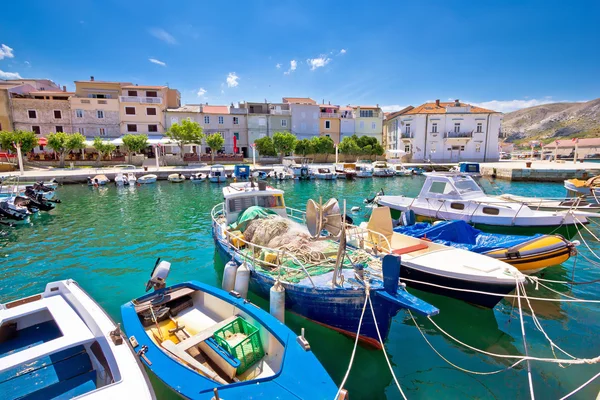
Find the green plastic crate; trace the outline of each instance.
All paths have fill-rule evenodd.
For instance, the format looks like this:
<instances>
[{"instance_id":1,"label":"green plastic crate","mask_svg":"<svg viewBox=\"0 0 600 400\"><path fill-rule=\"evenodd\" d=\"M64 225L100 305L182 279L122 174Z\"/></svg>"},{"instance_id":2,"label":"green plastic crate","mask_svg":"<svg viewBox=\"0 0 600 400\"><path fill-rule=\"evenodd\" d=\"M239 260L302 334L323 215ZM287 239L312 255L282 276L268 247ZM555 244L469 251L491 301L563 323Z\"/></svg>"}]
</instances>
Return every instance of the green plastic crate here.
<instances>
[{"instance_id":1,"label":"green plastic crate","mask_svg":"<svg viewBox=\"0 0 600 400\"><path fill-rule=\"evenodd\" d=\"M237 370L238 375L242 373L263 357L264 353L258 329L240 317L237 318L214 333L214 337L218 344L225 349L234 357L240 361L240 366ZM246 338L232 347L225 339L237 333L241 333L247 336Z\"/></svg>"}]
</instances>

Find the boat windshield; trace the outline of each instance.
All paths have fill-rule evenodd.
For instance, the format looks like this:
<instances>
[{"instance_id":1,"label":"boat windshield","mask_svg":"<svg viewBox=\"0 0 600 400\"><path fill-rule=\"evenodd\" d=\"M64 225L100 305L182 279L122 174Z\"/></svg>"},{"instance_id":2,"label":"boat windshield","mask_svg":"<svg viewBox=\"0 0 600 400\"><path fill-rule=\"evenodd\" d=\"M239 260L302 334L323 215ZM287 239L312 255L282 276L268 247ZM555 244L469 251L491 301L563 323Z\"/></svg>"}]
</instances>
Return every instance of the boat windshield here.
<instances>
[{"instance_id":1,"label":"boat windshield","mask_svg":"<svg viewBox=\"0 0 600 400\"><path fill-rule=\"evenodd\" d=\"M478 194L482 192L481 188L471 179L462 177L454 177L454 184L459 193L459 194L463 195L476 193Z\"/></svg>"}]
</instances>

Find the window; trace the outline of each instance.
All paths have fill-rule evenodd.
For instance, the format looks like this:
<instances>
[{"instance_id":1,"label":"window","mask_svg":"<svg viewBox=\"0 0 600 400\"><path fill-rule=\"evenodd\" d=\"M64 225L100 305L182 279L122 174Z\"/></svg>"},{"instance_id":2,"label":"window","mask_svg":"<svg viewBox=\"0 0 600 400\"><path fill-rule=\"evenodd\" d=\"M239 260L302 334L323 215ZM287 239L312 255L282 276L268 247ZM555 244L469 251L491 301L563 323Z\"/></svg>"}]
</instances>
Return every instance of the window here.
<instances>
[{"instance_id":1,"label":"window","mask_svg":"<svg viewBox=\"0 0 600 400\"><path fill-rule=\"evenodd\" d=\"M228 208L229 212L240 212L250 207L255 205L255 197L239 197L233 198L228 200Z\"/></svg>"},{"instance_id":2,"label":"window","mask_svg":"<svg viewBox=\"0 0 600 400\"><path fill-rule=\"evenodd\" d=\"M171 117L171 124L179 123L178 122L178 118L176 117Z\"/></svg>"},{"instance_id":3,"label":"window","mask_svg":"<svg viewBox=\"0 0 600 400\"><path fill-rule=\"evenodd\" d=\"M465 150L465 146L463 145L460 146L460 151L464 151Z\"/></svg>"},{"instance_id":4,"label":"window","mask_svg":"<svg viewBox=\"0 0 600 400\"><path fill-rule=\"evenodd\" d=\"M376 129L376 124L377 123L373 122L371 124L371 129L374 130Z\"/></svg>"},{"instance_id":5,"label":"window","mask_svg":"<svg viewBox=\"0 0 600 400\"><path fill-rule=\"evenodd\" d=\"M477 123L476 131L477 133L481 133L483 132L482 127L482 123L480 122Z\"/></svg>"},{"instance_id":6,"label":"window","mask_svg":"<svg viewBox=\"0 0 600 400\"><path fill-rule=\"evenodd\" d=\"M147 115L153 115L151 116L157 115L157 113L156 108L150 107L151 108L147 108L146 111Z\"/></svg>"},{"instance_id":7,"label":"window","mask_svg":"<svg viewBox=\"0 0 600 400\"><path fill-rule=\"evenodd\" d=\"M276 195L272 195L270 196L258 196L257 199L257 205L261 207L273 208L276 207L282 207L283 205L282 196Z\"/></svg>"},{"instance_id":8,"label":"window","mask_svg":"<svg viewBox=\"0 0 600 400\"><path fill-rule=\"evenodd\" d=\"M499 215L499 209L491 207L484 207L483 206L482 211L484 214L493 215Z\"/></svg>"},{"instance_id":9,"label":"window","mask_svg":"<svg viewBox=\"0 0 600 400\"><path fill-rule=\"evenodd\" d=\"M475 152L478 152L478 154L481 150L481 144L479 143L478 142L475 146Z\"/></svg>"},{"instance_id":10,"label":"window","mask_svg":"<svg viewBox=\"0 0 600 400\"><path fill-rule=\"evenodd\" d=\"M54 118L57 119L62 119L62 114L61 110L55 110L53 111L54 115Z\"/></svg>"},{"instance_id":11,"label":"window","mask_svg":"<svg viewBox=\"0 0 600 400\"><path fill-rule=\"evenodd\" d=\"M102 110L97 110L97 118L102 119L104 118L104 111Z\"/></svg>"},{"instance_id":12,"label":"window","mask_svg":"<svg viewBox=\"0 0 600 400\"><path fill-rule=\"evenodd\" d=\"M224 117L222 116L218 116L218 124L224 124Z\"/></svg>"},{"instance_id":13,"label":"window","mask_svg":"<svg viewBox=\"0 0 600 400\"><path fill-rule=\"evenodd\" d=\"M430 193L441 194L447 194L453 191L452 186L445 182L433 182L430 187L429 191Z\"/></svg>"},{"instance_id":14,"label":"window","mask_svg":"<svg viewBox=\"0 0 600 400\"><path fill-rule=\"evenodd\" d=\"M133 124L127 124L127 132L137 132L137 125Z\"/></svg>"},{"instance_id":15,"label":"window","mask_svg":"<svg viewBox=\"0 0 600 400\"><path fill-rule=\"evenodd\" d=\"M40 145L39 148L39 150L43 151L44 150L44 146Z\"/></svg>"},{"instance_id":16,"label":"window","mask_svg":"<svg viewBox=\"0 0 600 400\"><path fill-rule=\"evenodd\" d=\"M330 129L330 122L331 121L327 120L325 122L325 129Z\"/></svg>"},{"instance_id":17,"label":"window","mask_svg":"<svg viewBox=\"0 0 600 400\"><path fill-rule=\"evenodd\" d=\"M459 133L460 131L460 123L454 123L454 131L455 133Z\"/></svg>"},{"instance_id":18,"label":"window","mask_svg":"<svg viewBox=\"0 0 600 400\"><path fill-rule=\"evenodd\" d=\"M146 91L146 97L152 97L156 98L157 96L157 91Z\"/></svg>"},{"instance_id":19,"label":"window","mask_svg":"<svg viewBox=\"0 0 600 400\"><path fill-rule=\"evenodd\" d=\"M209 124L210 122L210 117L208 116L204 116L204 122L205 124Z\"/></svg>"},{"instance_id":20,"label":"window","mask_svg":"<svg viewBox=\"0 0 600 400\"><path fill-rule=\"evenodd\" d=\"M133 90L129 90L128 92L128 96L133 96L133 97L137 96L137 91Z\"/></svg>"},{"instance_id":21,"label":"window","mask_svg":"<svg viewBox=\"0 0 600 400\"><path fill-rule=\"evenodd\" d=\"M431 132L433 133L437 133L438 131L438 127L437 123L432 123L432 125Z\"/></svg>"},{"instance_id":22,"label":"window","mask_svg":"<svg viewBox=\"0 0 600 400\"><path fill-rule=\"evenodd\" d=\"M83 135L85 135L85 131L84 128L78 128L78 132Z\"/></svg>"},{"instance_id":23,"label":"window","mask_svg":"<svg viewBox=\"0 0 600 400\"><path fill-rule=\"evenodd\" d=\"M360 113L360 117L365 118L372 118L373 116L373 110L361 110Z\"/></svg>"},{"instance_id":24,"label":"window","mask_svg":"<svg viewBox=\"0 0 600 400\"><path fill-rule=\"evenodd\" d=\"M98 104L107 104L107 101L105 100L98 100Z\"/></svg>"},{"instance_id":25,"label":"window","mask_svg":"<svg viewBox=\"0 0 600 400\"><path fill-rule=\"evenodd\" d=\"M90 95L89 96L89 97L94 98L102 99L107 98L109 98L109 96L104 94L92 94Z\"/></svg>"},{"instance_id":26,"label":"window","mask_svg":"<svg viewBox=\"0 0 600 400\"><path fill-rule=\"evenodd\" d=\"M234 125L238 125L239 123L239 117L233 117L233 123Z\"/></svg>"},{"instance_id":27,"label":"window","mask_svg":"<svg viewBox=\"0 0 600 400\"><path fill-rule=\"evenodd\" d=\"M82 99L81 102L83 104L90 104L90 100Z\"/></svg>"},{"instance_id":28,"label":"window","mask_svg":"<svg viewBox=\"0 0 600 400\"><path fill-rule=\"evenodd\" d=\"M128 115L134 115L136 114L135 109L135 107L125 107L125 113Z\"/></svg>"},{"instance_id":29,"label":"window","mask_svg":"<svg viewBox=\"0 0 600 400\"><path fill-rule=\"evenodd\" d=\"M411 131L411 125L408 123L407 122L405 129L406 134L409 135L410 135Z\"/></svg>"},{"instance_id":30,"label":"window","mask_svg":"<svg viewBox=\"0 0 600 400\"><path fill-rule=\"evenodd\" d=\"M233 134L237 141L238 139L239 141L240 135L239 137L239 132L234 132Z\"/></svg>"},{"instance_id":31,"label":"window","mask_svg":"<svg viewBox=\"0 0 600 400\"><path fill-rule=\"evenodd\" d=\"M41 133L40 126L32 126L32 132L36 133L34 134L39 134Z\"/></svg>"},{"instance_id":32,"label":"window","mask_svg":"<svg viewBox=\"0 0 600 400\"><path fill-rule=\"evenodd\" d=\"M364 129L364 121L360 121L359 125L360 127L360 129Z\"/></svg>"},{"instance_id":33,"label":"window","mask_svg":"<svg viewBox=\"0 0 600 400\"><path fill-rule=\"evenodd\" d=\"M258 119L259 126L266 126L266 118L262 117Z\"/></svg>"},{"instance_id":34,"label":"window","mask_svg":"<svg viewBox=\"0 0 600 400\"><path fill-rule=\"evenodd\" d=\"M411 147L408 143L407 145L405 145L404 149L405 153L410 153L411 151Z\"/></svg>"},{"instance_id":35,"label":"window","mask_svg":"<svg viewBox=\"0 0 600 400\"><path fill-rule=\"evenodd\" d=\"M79 109L76 109L76 117L79 118L83 118L83 110Z\"/></svg>"},{"instance_id":36,"label":"window","mask_svg":"<svg viewBox=\"0 0 600 400\"><path fill-rule=\"evenodd\" d=\"M55 128L55 132L64 132L63 127L64 126L56 126Z\"/></svg>"},{"instance_id":37,"label":"window","mask_svg":"<svg viewBox=\"0 0 600 400\"><path fill-rule=\"evenodd\" d=\"M158 132L157 125L148 125L148 132Z\"/></svg>"},{"instance_id":38,"label":"window","mask_svg":"<svg viewBox=\"0 0 600 400\"><path fill-rule=\"evenodd\" d=\"M281 126L283 127L287 127L288 123L287 125L287 121L286 119L282 119L281 122Z\"/></svg>"},{"instance_id":39,"label":"window","mask_svg":"<svg viewBox=\"0 0 600 400\"><path fill-rule=\"evenodd\" d=\"M28 117L31 119L35 119L37 118L37 114L36 110L28 110Z\"/></svg>"},{"instance_id":40,"label":"window","mask_svg":"<svg viewBox=\"0 0 600 400\"><path fill-rule=\"evenodd\" d=\"M453 209L458 210L464 210L465 206L463 203L451 203L450 207Z\"/></svg>"},{"instance_id":41,"label":"window","mask_svg":"<svg viewBox=\"0 0 600 400\"><path fill-rule=\"evenodd\" d=\"M99 128L99 133L101 136L105 136L106 134L105 128Z\"/></svg>"}]
</instances>

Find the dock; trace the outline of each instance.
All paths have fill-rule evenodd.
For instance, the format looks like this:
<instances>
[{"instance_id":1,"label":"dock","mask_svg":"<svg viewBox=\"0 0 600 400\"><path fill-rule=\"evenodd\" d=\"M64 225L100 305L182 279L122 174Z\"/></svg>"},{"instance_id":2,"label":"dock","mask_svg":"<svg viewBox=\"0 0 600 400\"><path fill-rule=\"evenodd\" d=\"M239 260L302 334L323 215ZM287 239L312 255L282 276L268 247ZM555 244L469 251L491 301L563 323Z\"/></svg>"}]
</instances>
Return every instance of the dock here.
<instances>
[{"instance_id":1,"label":"dock","mask_svg":"<svg viewBox=\"0 0 600 400\"><path fill-rule=\"evenodd\" d=\"M571 179L575 178L585 180L594 176L600 175L600 163L588 162L579 162L575 163L571 160L562 162L560 160L557 162L533 160L530 167L527 166L528 160L508 160L499 162L485 163L481 163L481 174L485 176L512 181L556 182L562 182L567 179Z\"/></svg>"}]
</instances>

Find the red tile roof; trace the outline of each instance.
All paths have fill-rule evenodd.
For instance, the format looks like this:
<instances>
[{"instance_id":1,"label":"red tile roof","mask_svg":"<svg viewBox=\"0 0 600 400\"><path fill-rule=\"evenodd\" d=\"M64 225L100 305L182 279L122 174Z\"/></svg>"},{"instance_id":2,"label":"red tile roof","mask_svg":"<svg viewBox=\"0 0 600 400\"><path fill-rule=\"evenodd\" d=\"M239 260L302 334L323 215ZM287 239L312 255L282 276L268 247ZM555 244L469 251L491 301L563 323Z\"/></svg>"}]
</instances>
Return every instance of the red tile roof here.
<instances>
[{"instance_id":1,"label":"red tile roof","mask_svg":"<svg viewBox=\"0 0 600 400\"><path fill-rule=\"evenodd\" d=\"M285 97L281 100L285 103L301 104L305 104L316 105L317 103L313 99L309 98L299 98L289 97Z\"/></svg>"},{"instance_id":2,"label":"red tile roof","mask_svg":"<svg viewBox=\"0 0 600 400\"><path fill-rule=\"evenodd\" d=\"M405 113L408 114L446 114L446 106L452 106L456 103L452 102L440 102L438 106L435 101L431 103L425 103ZM461 108L462 107L470 106L470 113L496 113L496 111L485 109L480 107L474 106L464 103L459 103Z\"/></svg>"},{"instance_id":3,"label":"red tile roof","mask_svg":"<svg viewBox=\"0 0 600 400\"><path fill-rule=\"evenodd\" d=\"M209 114L229 114L229 108L228 106L216 105L203 105L202 108L201 112Z\"/></svg>"},{"instance_id":4,"label":"red tile roof","mask_svg":"<svg viewBox=\"0 0 600 400\"><path fill-rule=\"evenodd\" d=\"M383 114L385 115L385 118L383 119L389 120L394 118L400 115L404 114L413 109L413 107L412 106L408 106L403 109L398 111L387 113Z\"/></svg>"}]
</instances>

